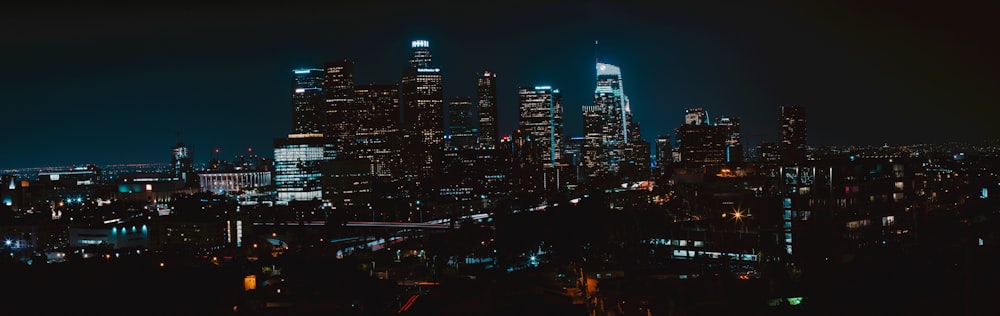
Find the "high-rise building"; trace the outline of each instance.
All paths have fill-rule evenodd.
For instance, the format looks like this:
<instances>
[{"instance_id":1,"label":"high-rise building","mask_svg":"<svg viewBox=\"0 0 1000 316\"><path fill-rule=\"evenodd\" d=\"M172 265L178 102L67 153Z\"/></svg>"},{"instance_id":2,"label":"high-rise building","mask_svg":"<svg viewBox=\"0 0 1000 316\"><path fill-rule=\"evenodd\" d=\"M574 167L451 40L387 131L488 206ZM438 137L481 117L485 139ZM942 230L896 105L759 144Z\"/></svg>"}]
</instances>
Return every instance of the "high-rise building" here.
<instances>
[{"instance_id":1,"label":"high-rise building","mask_svg":"<svg viewBox=\"0 0 1000 316\"><path fill-rule=\"evenodd\" d=\"M707 111L702 108L687 108L685 112L685 123L676 130L678 150L681 162L693 167L701 168L714 165L720 165L726 162L726 141L728 137L725 129L710 123Z\"/></svg>"},{"instance_id":2,"label":"high-rise building","mask_svg":"<svg viewBox=\"0 0 1000 316\"><path fill-rule=\"evenodd\" d=\"M586 181L587 173L586 163L584 154L587 142L587 137L571 137L564 143L563 148L562 159L567 166L564 178L567 183L574 186L582 184Z\"/></svg>"},{"instance_id":3,"label":"high-rise building","mask_svg":"<svg viewBox=\"0 0 1000 316\"><path fill-rule=\"evenodd\" d=\"M489 71L484 71L477 79L477 88L479 124L478 130L479 134L479 143L481 148L496 148L499 142L498 123L497 90L497 79L496 74Z\"/></svg>"},{"instance_id":4,"label":"high-rise building","mask_svg":"<svg viewBox=\"0 0 1000 316\"><path fill-rule=\"evenodd\" d=\"M638 122L631 122L631 113L625 112L628 114L629 132L628 137L631 138L625 147L624 158L619 167L619 174L622 179L630 182L643 181L647 180L651 177L650 143L641 138L640 130Z\"/></svg>"},{"instance_id":5,"label":"high-rise building","mask_svg":"<svg viewBox=\"0 0 1000 316\"><path fill-rule=\"evenodd\" d=\"M628 98L624 93L622 76L620 68L614 65L602 63L596 63L597 82L594 97L594 105L600 108L602 118L601 123L602 129L601 134L602 157L592 157L596 161L600 173L617 174L620 164L625 158L626 145L630 139L629 134L629 119Z\"/></svg>"},{"instance_id":6,"label":"high-rise building","mask_svg":"<svg viewBox=\"0 0 1000 316\"><path fill-rule=\"evenodd\" d=\"M442 199L448 201L467 201L473 199L478 188L482 182L482 172L485 167L477 157L481 149L477 145L477 141L475 124L477 120L473 112L474 108L471 99L467 97L454 97L449 100L448 109L448 134L446 138L446 147L444 151L442 175L436 182L439 186L439 194ZM482 149L482 151L489 153L490 149Z\"/></svg>"},{"instance_id":7,"label":"high-rise building","mask_svg":"<svg viewBox=\"0 0 1000 316\"><path fill-rule=\"evenodd\" d=\"M193 164L193 158L188 147L181 142L178 142L172 149L171 165L173 177L185 183L191 183L188 181L193 181L193 173L194 169Z\"/></svg>"},{"instance_id":8,"label":"high-rise building","mask_svg":"<svg viewBox=\"0 0 1000 316\"><path fill-rule=\"evenodd\" d=\"M672 161L672 156L673 148L670 134L658 135L655 142L655 154L656 158L655 163L658 175L663 175L666 168Z\"/></svg>"},{"instance_id":9,"label":"high-rise building","mask_svg":"<svg viewBox=\"0 0 1000 316\"><path fill-rule=\"evenodd\" d=\"M806 112L804 107L798 106L779 106L779 124L782 138L780 143L782 159L788 161L803 161L806 157Z\"/></svg>"},{"instance_id":10,"label":"high-rise building","mask_svg":"<svg viewBox=\"0 0 1000 316\"><path fill-rule=\"evenodd\" d=\"M716 125L723 130L725 137L725 163L744 163L744 154L740 131L740 119L736 117L718 117L716 120Z\"/></svg>"},{"instance_id":11,"label":"high-rise building","mask_svg":"<svg viewBox=\"0 0 1000 316\"><path fill-rule=\"evenodd\" d=\"M282 202L297 201L323 200L321 163L334 159L336 152L322 134L289 134L287 138L279 138L274 141L275 174L273 179L276 186L278 200Z\"/></svg>"},{"instance_id":12,"label":"high-rise building","mask_svg":"<svg viewBox=\"0 0 1000 316\"><path fill-rule=\"evenodd\" d=\"M323 201L328 203L338 211L346 213L347 218L359 219L370 213L373 188L371 170L371 162L367 159L337 159L321 162L320 167L322 175L321 181L323 196Z\"/></svg>"},{"instance_id":13,"label":"high-rise building","mask_svg":"<svg viewBox=\"0 0 1000 316\"><path fill-rule=\"evenodd\" d=\"M321 69L293 69L292 91L292 130L294 134L324 133L325 120L323 86L324 78L324 71Z\"/></svg>"},{"instance_id":14,"label":"high-rise building","mask_svg":"<svg viewBox=\"0 0 1000 316\"><path fill-rule=\"evenodd\" d=\"M366 159L371 162L371 170L370 174L373 178L374 195L378 197L388 197L400 195L399 186L403 181L402 150L402 133L399 127L399 89L397 84L369 84L355 86L355 102L357 110L358 126L355 136L354 156L359 159Z\"/></svg>"},{"instance_id":15,"label":"high-rise building","mask_svg":"<svg viewBox=\"0 0 1000 316\"><path fill-rule=\"evenodd\" d=\"M443 152L443 108L444 102L442 88L442 76L440 68L433 67L428 40L416 40L411 42L413 54L409 62L409 66L404 72L401 85L404 107L404 128L409 135L406 158L410 160L407 164L407 172L414 172L406 176L418 187L426 187L417 183L434 175L440 167L439 163Z\"/></svg>"},{"instance_id":16,"label":"high-rise building","mask_svg":"<svg viewBox=\"0 0 1000 316\"><path fill-rule=\"evenodd\" d=\"M542 182L540 187L546 190L553 190L558 188L559 178L559 165L561 161L563 130L563 117L560 91L549 86L537 86L533 88L523 87L519 89L519 111L520 115L519 130L523 134L524 142L522 159L531 168L537 168L542 172Z\"/></svg>"},{"instance_id":17,"label":"high-rise building","mask_svg":"<svg viewBox=\"0 0 1000 316\"><path fill-rule=\"evenodd\" d=\"M344 59L343 61L329 62L324 65L324 80L323 85L325 125L322 133L332 141L339 152L341 158L353 157L354 137L360 121L358 115L359 111L355 108L355 85L353 77L355 63Z\"/></svg>"},{"instance_id":18,"label":"high-rise building","mask_svg":"<svg viewBox=\"0 0 1000 316\"><path fill-rule=\"evenodd\" d=\"M449 100L448 109L449 116L448 127L448 145L450 148L471 149L476 147L476 138L477 130L475 126L476 119L471 99L467 97L454 97Z\"/></svg>"},{"instance_id":19,"label":"high-rise building","mask_svg":"<svg viewBox=\"0 0 1000 316\"><path fill-rule=\"evenodd\" d=\"M585 166L588 177L593 177L600 173L604 173L607 168L598 168L602 163L606 164L605 151L603 144L604 134L603 135L604 122L603 118L602 107L597 105L582 105L584 142L582 150L583 157L583 163Z\"/></svg>"}]
</instances>

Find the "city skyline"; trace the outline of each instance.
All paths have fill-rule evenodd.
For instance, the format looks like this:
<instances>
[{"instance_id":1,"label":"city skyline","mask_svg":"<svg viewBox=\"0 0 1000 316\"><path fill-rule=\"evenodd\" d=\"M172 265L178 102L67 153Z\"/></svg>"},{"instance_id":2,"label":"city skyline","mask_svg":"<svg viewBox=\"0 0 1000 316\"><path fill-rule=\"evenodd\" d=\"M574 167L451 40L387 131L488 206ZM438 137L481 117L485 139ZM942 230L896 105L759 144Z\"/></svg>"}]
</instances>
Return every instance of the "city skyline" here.
<instances>
[{"instance_id":1,"label":"city skyline","mask_svg":"<svg viewBox=\"0 0 1000 316\"><path fill-rule=\"evenodd\" d=\"M407 61L411 40L429 40L436 64L442 69L444 98L475 97L477 72L496 73L500 135L509 135L517 123L517 87L550 85L562 89L566 137L583 136L581 105L593 105L594 60L621 67L635 120L642 124L643 138L649 142L683 124L684 108L703 107L712 116L740 117L746 146L779 141L778 108L784 105L804 106L810 114L808 145L860 145L979 140L1000 135L988 119L996 115L995 98L987 92L997 81L996 62L986 57L997 50L975 37L983 32L974 8L941 8L933 20L930 7L880 8L849 4L839 7L763 4L758 7L669 4L650 7L592 2L583 3L543 2L524 11L523 2L489 7L490 16L476 18L460 13L473 7L428 4L428 16L407 15L412 5L389 6L375 12L363 7L343 7L353 17L335 17L359 25L347 31L318 27L334 18L317 13L330 7L205 6L197 7L127 7L110 10L83 7L85 14L71 15L72 6L43 15L38 8L24 8L17 17L4 15L4 38L11 38L0 97L10 130L17 131L0 161L1 168L39 167L53 165L166 162L178 138L190 146L196 163L205 162L216 147L222 160L252 149L265 157L273 153L272 139L285 136L291 128L289 85L293 69L322 67L327 62L348 59L355 63L355 84L396 84ZM564 23L543 24L538 17L565 16ZM766 20L752 15L763 12L773 14ZM453 29L479 23L490 27ZM379 24L361 22L379 16Z\"/></svg>"}]
</instances>

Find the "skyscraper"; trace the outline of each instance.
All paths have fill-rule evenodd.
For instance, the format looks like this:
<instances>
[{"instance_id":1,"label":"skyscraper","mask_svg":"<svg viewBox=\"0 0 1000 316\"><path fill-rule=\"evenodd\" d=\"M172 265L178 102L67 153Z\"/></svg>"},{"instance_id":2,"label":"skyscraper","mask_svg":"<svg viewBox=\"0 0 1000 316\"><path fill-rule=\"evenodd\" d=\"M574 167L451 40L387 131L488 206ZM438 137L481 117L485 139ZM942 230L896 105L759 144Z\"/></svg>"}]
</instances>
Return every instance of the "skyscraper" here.
<instances>
[{"instance_id":1,"label":"skyscraper","mask_svg":"<svg viewBox=\"0 0 1000 316\"><path fill-rule=\"evenodd\" d=\"M372 169L371 174L375 179L374 187L376 195L396 194L396 186L402 182L402 173L401 132L399 128L399 89L397 84L368 84L355 86L355 101L358 128L355 134L355 147L353 151L356 158L370 160Z\"/></svg>"},{"instance_id":2,"label":"skyscraper","mask_svg":"<svg viewBox=\"0 0 1000 316\"><path fill-rule=\"evenodd\" d=\"M439 168L439 163L443 148L443 99L441 70L432 66L432 61L429 49L429 42L425 40L416 40L411 42L411 46L413 54L409 61L409 66L404 72L401 85L404 105L404 127L410 138L407 148L408 154L404 156L411 160L407 164L407 172L415 172L407 177L417 181L434 175Z\"/></svg>"},{"instance_id":3,"label":"skyscraper","mask_svg":"<svg viewBox=\"0 0 1000 316\"><path fill-rule=\"evenodd\" d=\"M737 117L723 117L725 116L716 118L716 125L723 130L725 137L725 163L744 163L744 152L741 140L740 125L740 119Z\"/></svg>"},{"instance_id":4,"label":"skyscraper","mask_svg":"<svg viewBox=\"0 0 1000 316\"><path fill-rule=\"evenodd\" d=\"M778 119L782 138L780 146L782 159L788 161L803 161L806 157L806 112L804 107L798 106L780 106Z\"/></svg>"},{"instance_id":5,"label":"skyscraper","mask_svg":"<svg viewBox=\"0 0 1000 316\"><path fill-rule=\"evenodd\" d=\"M663 175L666 169L665 169L672 161L672 157L673 147L670 133L663 135L659 135L656 139L655 144L656 166L658 175Z\"/></svg>"},{"instance_id":6,"label":"skyscraper","mask_svg":"<svg viewBox=\"0 0 1000 316\"><path fill-rule=\"evenodd\" d=\"M604 126L603 121L602 107L597 105L582 105L583 122L584 144L582 145L583 163L586 168L585 173L591 178L597 176L598 173L604 173L606 168L599 168L603 162L606 166L605 151L603 144L604 135L603 132Z\"/></svg>"},{"instance_id":7,"label":"skyscraper","mask_svg":"<svg viewBox=\"0 0 1000 316\"><path fill-rule=\"evenodd\" d=\"M325 120L323 86L324 78L324 73L322 69L293 69L292 92L292 129L294 134L324 133Z\"/></svg>"},{"instance_id":8,"label":"skyscraper","mask_svg":"<svg viewBox=\"0 0 1000 316\"><path fill-rule=\"evenodd\" d=\"M476 136L477 130L475 127L476 118L474 116L472 102L470 98L466 97L454 97L449 100L448 110L449 114L448 133L449 147L463 149L471 149L476 147Z\"/></svg>"},{"instance_id":9,"label":"skyscraper","mask_svg":"<svg viewBox=\"0 0 1000 316\"><path fill-rule=\"evenodd\" d=\"M523 87L519 89L519 112L520 116L519 129L524 135L524 143L523 160L532 168L538 168L543 171L542 188L549 190L557 188L559 179L558 169L562 152L563 124L561 98L560 91L549 86L537 86L533 88Z\"/></svg>"},{"instance_id":10,"label":"skyscraper","mask_svg":"<svg viewBox=\"0 0 1000 316\"><path fill-rule=\"evenodd\" d=\"M477 90L479 118L479 143L481 148L496 148L499 142L498 123L497 92L497 79L496 74L489 71L485 71L477 78Z\"/></svg>"},{"instance_id":11,"label":"skyscraper","mask_svg":"<svg viewBox=\"0 0 1000 316\"><path fill-rule=\"evenodd\" d=\"M624 93L622 76L620 68L611 64L597 63L596 68L597 79L594 97L594 105L598 107L601 113L601 142L602 152L599 157L590 158L597 162L598 173L617 174L620 164L625 158L626 145L630 139L629 134L629 127L628 98Z\"/></svg>"},{"instance_id":12,"label":"skyscraper","mask_svg":"<svg viewBox=\"0 0 1000 316\"><path fill-rule=\"evenodd\" d=\"M342 158L353 157L354 134L358 129L359 120L355 106L355 86L353 77L354 67L354 61L343 60L324 64L324 80L323 85L325 125L323 131L324 135L334 143L334 148L339 151Z\"/></svg>"}]
</instances>

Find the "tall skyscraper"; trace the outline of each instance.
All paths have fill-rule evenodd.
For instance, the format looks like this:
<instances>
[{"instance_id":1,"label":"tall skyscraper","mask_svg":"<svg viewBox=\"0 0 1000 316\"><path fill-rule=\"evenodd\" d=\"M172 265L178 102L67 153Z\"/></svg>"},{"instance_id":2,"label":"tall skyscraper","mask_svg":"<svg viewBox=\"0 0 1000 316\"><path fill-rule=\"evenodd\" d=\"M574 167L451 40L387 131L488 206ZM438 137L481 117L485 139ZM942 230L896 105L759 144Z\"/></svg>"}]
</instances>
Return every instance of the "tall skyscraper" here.
<instances>
[{"instance_id":1,"label":"tall skyscraper","mask_svg":"<svg viewBox=\"0 0 1000 316\"><path fill-rule=\"evenodd\" d=\"M370 160L372 167L371 176L375 178L374 185L376 196L395 195L398 190L396 186L400 184L403 176L401 144L401 132L399 128L399 89L397 84L369 84L355 86L355 101L358 127L355 136L355 147L353 151L356 158Z\"/></svg>"},{"instance_id":2,"label":"tall skyscraper","mask_svg":"<svg viewBox=\"0 0 1000 316\"><path fill-rule=\"evenodd\" d=\"M562 153L563 123L561 99L560 91L549 86L537 86L533 88L523 87L519 89L519 108L520 118L519 131L524 134L523 159L531 168L539 168L543 173L541 188L548 190L558 189L559 174L558 169Z\"/></svg>"},{"instance_id":3,"label":"tall skyscraper","mask_svg":"<svg viewBox=\"0 0 1000 316\"><path fill-rule=\"evenodd\" d=\"M439 164L443 150L443 106L442 77L440 68L433 67L428 40L416 40L411 42L411 46L413 54L409 61L409 66L404 72L401 85L404 105L404 128L409 135L406 158L411 160L407 164L407 172L415 172L407 177L413 180L420 181L434 175L440 168Z\"/></svg>"},{"instance_id":4,"label":"tall skyscraper","mask_svg":"<svg viewBox=\"0 0 1000 316\"><path fill-rule=\"evenodd\" d=\"M324 73L322 69L293 69L292 92L292 127L293 133L298 134L323 133L325 122L323 85L324 79Z\"/></svg>"},{"instance_id":5,"label":"tall skyscraper","mask_svg":"<svg viewBox=\"0 0 1000 316\"><path fill-rule=\"evenodd\" d=\"M498 123L497 92L497 79L496 74L489 71L484 71L477 79L477 90L479 118L479 143L481 148L496 148L499 142Z\"/></svg>"},{"instance_id":6,"label":"tall skyscraper","mask_svg":"<svg viewBox=\"0 0 1000 316\"><path fill-rule=\"evenodd\" d=\"M471 99L467 97L454 97L449 100L448 110L449 114L448 133L449 147L464 149L471 149L476 147L476 138L477 130L475 126L476 119Z\"/></svg>"},{"instance_id":7,"label":"tall skyscraper","mask_svg":"<svg viewBox=\"0 0 1000 316\"><path fill-rule=\"evenodd\" d=\"M322 133L334 143L334 148L339 151L342 158L355 156L353 152L354 136L360 122L355 104L355 86L353 77L354 61L342 60L344 61L329 62L324 65L324 80L323 85L325 125Z\"/></svg>"},{"instance_id":8,"label":"tall skyscraper","mask_svg":"<svg viewBox=\"0 0 1000 316\"><path fill-rule=\"evenodd\" d=\"M782 159L788 161L803 161L806 157L806 112L804 107L798 106L779 106L779 122L781 135L782 137L780 146Z\"/></svg>"},{"instance_id":9,"label":"tall skyscraper","mask_svg":"<svg viewBox=\"0 0 1000 316\"><path fill-rule=\"evenodd\" d=\"M601 115L601 145L603 153L598 157L592 157L597 163L598 173L613 174L617 173L621 163L625 158L626 145L631 139L629 135L629 119L628 98L624 93L622 76L620 68L611 64L597 63L596 68L597 79L594 97L594 105L600 109Z\"/></svg>"}]
</instances>

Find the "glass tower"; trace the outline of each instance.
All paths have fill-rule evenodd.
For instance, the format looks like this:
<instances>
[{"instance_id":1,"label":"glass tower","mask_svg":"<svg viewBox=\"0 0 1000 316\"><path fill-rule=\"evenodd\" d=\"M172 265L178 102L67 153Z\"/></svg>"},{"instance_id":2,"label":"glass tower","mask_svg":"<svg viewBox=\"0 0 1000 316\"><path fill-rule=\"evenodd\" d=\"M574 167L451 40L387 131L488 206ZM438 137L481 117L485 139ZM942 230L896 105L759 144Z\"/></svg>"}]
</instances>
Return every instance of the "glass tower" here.
<instances>
[{"instance_id":1,"label":"glass tower","mask_svg":"<svg viewBox=\"0 0 1000 316\"><path fill-rule=\"evenodd\" d=\"M478 103L479 117L479 141L480 147L489 149L496 148L499 142L498 123L498 113L496 95L497 97L497 79L496 74L485 70L477 80Z\"/></svg>"},{"instance_id":2,"label":"glass tower","mask_svg":"<svg viewBox=\"0 0 1000 316\"><path fill-rule=\"evenodd\" d=\"M294 134L323 133L325 123L323 86L324 76L322 69L293 69L292 92L292 129Z\"/></svg>"}]
</instances>

